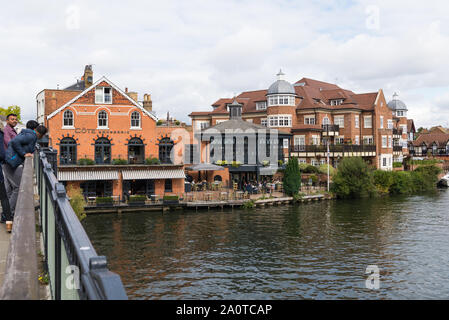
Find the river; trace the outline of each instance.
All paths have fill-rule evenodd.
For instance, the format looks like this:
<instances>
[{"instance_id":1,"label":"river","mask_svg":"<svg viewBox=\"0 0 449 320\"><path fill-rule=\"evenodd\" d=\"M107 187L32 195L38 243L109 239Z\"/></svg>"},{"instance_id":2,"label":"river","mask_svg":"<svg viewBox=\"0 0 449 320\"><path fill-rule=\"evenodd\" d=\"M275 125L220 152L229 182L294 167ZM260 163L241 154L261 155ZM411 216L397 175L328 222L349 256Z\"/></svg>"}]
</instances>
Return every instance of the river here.
<instances>
[{"instance_id":1,"label":"river","mask_svg":"<svg viewBox=\"0 0 449 320\"><path fill-rule=\"evenodd\" d=\"M110 269L120 275L130 299L449 299L449 190L440 190L435 193L416 196L402 196L357 200L334 200L295 205L248 209L197 211L145 212L93 215L84 220L83 224L98 254L107 256ZM365 271L370 264L379 267L379 289L366 288L368 275Z\"/></svg>"}]
</instances>

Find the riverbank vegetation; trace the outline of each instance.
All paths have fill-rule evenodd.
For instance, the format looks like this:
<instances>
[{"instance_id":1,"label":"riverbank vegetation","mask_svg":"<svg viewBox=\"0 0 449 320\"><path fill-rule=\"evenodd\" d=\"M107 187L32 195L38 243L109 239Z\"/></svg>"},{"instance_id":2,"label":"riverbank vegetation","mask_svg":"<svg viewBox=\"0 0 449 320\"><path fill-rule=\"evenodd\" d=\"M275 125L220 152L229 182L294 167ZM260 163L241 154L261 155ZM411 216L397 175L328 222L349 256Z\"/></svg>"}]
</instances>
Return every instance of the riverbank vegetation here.
<instances>
[{"instance_id":1,"label":"riverbank vegetation","mask_svg":"<svg viewBox=\"0 0 449 320\"><path fill-rule=\"evenodd\" d=\"M298 163L298 159L296 157L292 157L287 162L284 174L283 185L284 192L288 195L291 196L297 195L301 187L301 174L300 167Z\"/></svg>"},{"instance_id":2,"label":"riverbank vegetation","mask_svg":"<svg viewBox=\"0 0 449 320\"><path fill-rule=\"evenodd\" d=\"M340 198L354 198L369 197L381 194L410 194L434 190L438 179L438 175L442 170L433 164L423 165L413 171L385 171L372 169L364 162L362 158L355 157L343 159L338 168L337 172L334 176L332 190L335 195Z\"/></svg>"}]
</instances>

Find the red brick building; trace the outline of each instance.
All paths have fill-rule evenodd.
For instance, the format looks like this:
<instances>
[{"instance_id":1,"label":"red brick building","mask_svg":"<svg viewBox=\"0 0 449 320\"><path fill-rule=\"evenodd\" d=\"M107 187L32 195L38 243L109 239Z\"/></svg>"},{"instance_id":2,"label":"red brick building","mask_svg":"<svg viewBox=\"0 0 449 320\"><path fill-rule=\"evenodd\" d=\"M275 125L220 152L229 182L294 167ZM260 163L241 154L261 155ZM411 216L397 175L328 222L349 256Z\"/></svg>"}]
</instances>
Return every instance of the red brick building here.
<instances>
[{"instance_id":1,"label":"red brick building","mask_svg":"<svg viewBox=\"0 0 449 320\"><path fill-rule=\"evenodd\" d=\"M91 66L86 66L82 80L67 88L60 90L43 90L36 96L38 120L49 128L49 145L58 151L58 180L77 188L81 187L85 196L113 196L123 199L125 195L141 194L149 196L154 195L174 194L181 195L184 191L184 168L182 162L173 160L172 151L177 143L170 138L170 134L177 126L158 128L156 115L152 110L151 96L145 93L143 102L137 102L137 93L123 91L105 77L93 82L93 74Z\"/></svg>"},{"instance_id":2,"label":"red brick building","mask_svg":"<svg viewBox=\"0 0 449 320\"><path fill-rule=\"evenodd\" d=\"M397 152L395 159L399 160L407 152L407 144L401 144L403 139L407 140L407 129L399 134L397 130L408 123L406 117L395 114L387 104L385 97L381 89L376 92L357 94L333 84L306 78L300 80L292 84L283 79L284 74L280 72L277 80L267 89L243 92L236 97L238 102L243 105L242 119L252 123L268 127L287 131L293 135L291 142L289 155L298 157L299 161L316 165L326 163L326 149L329 141L330 161L335 167L341 158L351 156L361 156L380 169L391 170L393 162L393 153ZM192 126L194 130L204 129L229 119L229 106L233 99L221 98L212 104L212 110L208 112L193 112L189 115L192 119Z\"/></svg>"}]
</instances>

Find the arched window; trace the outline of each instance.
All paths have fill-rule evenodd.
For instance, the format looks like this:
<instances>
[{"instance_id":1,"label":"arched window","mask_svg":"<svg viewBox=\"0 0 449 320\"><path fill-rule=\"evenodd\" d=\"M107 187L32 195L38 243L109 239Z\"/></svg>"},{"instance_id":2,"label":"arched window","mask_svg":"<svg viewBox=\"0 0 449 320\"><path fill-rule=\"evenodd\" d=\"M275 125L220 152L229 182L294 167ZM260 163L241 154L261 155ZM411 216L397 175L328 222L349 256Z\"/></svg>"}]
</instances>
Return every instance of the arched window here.
<instances>
[{"instance_id":1,"label":"arched window","mask_svg":"<svg viewBox=\"0 0 449 320\"><path fill-rule=\"evenodd\" d=\"M61 140L60 145L60 165L76 164L77 162L77 146L76 142L73 138L69 137L66 137Z\"/></svg>"},{"instance_id":2,"label":"arched window","mask_svg":"<svg viewBox=\"0 0 449 320\"><path fill-rule=\"evenodd\" d=\"M95 160L96 164L110 164L111 162L111 145L110 141L106 138L102 137L103 138L98 138L95 142Z\"/></svg>"},{"instance_id":3,"label":"arched window","mask_svg":"<svg viewBox=\"0 0 449 320\"><path fill-rule=\"evenodd\" d=\"M140 120L140 113L136 111L133 111L131 115L131 128L139 128L141 127Z\"/></svg>"},{"instance_id":4,"label":"arched window","mask_svg":"<svg viewBox=\"0 0 449 320\"><path fill-rule=\"evenodd\" d=\"M70 110L65 110L63 114L63 126L66 127L73 127L74 125L74 119L73 112Z\"/></svg>"},{"instance_id":5,"label":"arched window","mask_svg":"<svg viewBox=\"0 0 449 320\"><path fill-rule=\"evenodd\" d=\"M143 141L139 138L135 137L130 140L129 139L128 148L128 163L131 164L143 164L145 159L144 158L145 154Z\"/></svg>"},{"instance_id":6,"label":"arched window","mask_svg":"<svg viewBox=\"0 0 449 320\"><path fill-rule=\"evenodd\" d=\"M103 110L98 113L98 127L101 128L107 128L108 126L108 115L106 111Z\"/></svg>"},{"instance_id":7,"label":"arched window","mask_svg":"<svg viewBox=\"0 0 449 320\"><path fill-rule=\"evenodd\" d=\"M215 175L214 177L214 181L220 181L221 182L222 181L222 177L219 175Z\"/></svg>"},{"instance_id":8,"label":"arched window","mask_svg":"<svg viewBox=\"0 0 449 320\"><path fill-rule=\"evenodd\" d=\"M171 152L173 148L174 143L173 142L170 138L166 137L166 138L161 139L159 143L159 159L161 163L166 164L171 164L172 162L171 156Z\"/></svg>"}]
</instances>

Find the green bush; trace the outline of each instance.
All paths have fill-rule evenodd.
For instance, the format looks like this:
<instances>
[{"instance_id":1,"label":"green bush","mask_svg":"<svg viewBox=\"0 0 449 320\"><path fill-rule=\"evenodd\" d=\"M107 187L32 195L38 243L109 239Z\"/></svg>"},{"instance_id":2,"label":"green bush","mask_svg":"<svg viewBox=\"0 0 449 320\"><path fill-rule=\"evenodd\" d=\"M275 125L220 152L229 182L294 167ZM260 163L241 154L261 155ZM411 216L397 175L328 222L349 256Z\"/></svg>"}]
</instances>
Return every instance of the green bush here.
<instances>
[{"instance_id":1,"label":"green bush","mask_svg":"<svg viewBox=\"0 0 449 320\"><path fill-rule=\"evenodd\" d=\"M339 198L357 198L370 196L374 194L375 190L373 178L368 166L361 157L352 157L348 158L343 158L338 167L337 172L333 178L332 190Z\"/></svg>"},{"instance_id":2,"label":"green bush","mask_svg":"<svg viewBox=\"0 0 449 320\"><path fill-rule=\"evenodd\" d=\"M377 190L382 193L388 193L392 184L393 184L393 172L380 170L375 170L373 173L373 178L374 186L375 184Z\"/></svg>"},{"instance_id":3,"label":"green bush","mask_svg":"<svg viewBox=\"0 0 449 320\"><path fill-rule=\"evenodd\" d=\"M335 169L335 168L330 165L325 164L321 164L319 168L319 172L323 174L327 174L327 170L329 166L329 172L330 176L332 176L334 175L336 170Z\"/></svg>"},{"instance_id":4,"label":"green bush","mask_svg":"<svg viewBox=\"0 0 449 320\"><path fill-rule=\"evenodd\" d=\"M163 200L166 201L175 201L179 200L179 197L175 195L165 195L164 197L163 195Z\"/></svg>"},{"instance_id":5,"label":"green bush","mask_svg":"<svg viewBox=\"0 0 449 320\"><path fill-rule=\"evenodd\" d=\"M142 195L131 195L129 198L129 202L139 202L146 201L146 196Z\"/></svg>"},{"instance_id":6,"label":"green bush","mask_svg":"<svg viewBox=\"0 0 449 320\"><path fill-rule=\"evenodd\" d=\"M158 126L162 125L163 121L162 123L162 120L158 120L156 124Z\"/></svg>"},{"instance_id":7,"label":"green bush","mask_svg":"<svg viewBox=\"0 0 449 320\"><path fill-rule=\"evenodd\" d=\"M320 173L320 172L319 168L316 167L312 165L307 165L305 169L304 170L300 170L304 173L309 173L316 174Z\"/></svg>"},{"instance_id":8,"label":"green bush","mask_svg":"<svg viewBox=\"0 0 449 320\"><path fill-rule=\"evenodd\" d=\"M125 165L129 162L125 159L113 159L112 162L113 165Z\"/></svg>"},{"instance_id":9,"label":"green bush","mask_svg":"<svg viewBox=\"0 0 449 320\"><path fill-rule=\"evenodd\" d=\"M96 200L96 204L109 203L113 204L113 198L111 197L97 197Z\"/></svg>"},{"instance_id":10,"label":"green bush","mask_svg":"<svg viewBox=\"0 0 449 320\"><path fill-rule=\"evenodd\" d=\"M393 168L401 168L403 166L402 162L393 162Z\"/></svg>"},{"instance_id":11,"label":"green bush","mask_svg":"<svg viewBox=\"0 0 449 320\"><path fill-rule=\"evenodd\" d=\"M79 166L80 165L94 165L95 163L92 159L84 158L80 159L78 161Z\"/></svg>"},{"instance_id":12,"label":"green bush","mask_svg":"<svg viewBox=\"0 0 449 320\"><path fill-rule=\"evenodd\" d=\"M390 188L390 193L395 194L409 194L413 192L414 192L414 182L412 178L411 172L405 172L399 171L397 172L392 172L393 182Z\"/></svg>"},{"instance_id":13,"label":"green bush","mask_svg":"<svg viewBox=\"0 0 449 320\"><path fill-rule=\"evenodd\" d=\"M150 165L156 165L160 164L160 160L157 158L156 158L152 157L154 158L149 158L145 159L145 164Z\"/></svg>"},{"instance_id":14,"label":"green bush","mask_svg":"<svg viewBox=\"0 0 449 320\"><path fill-rule=\"evenodd\" d=\"M252 200L250 200L243 203L243 208L248 209L254 208L255 206L255 202Z\"/></svg>"},{"instance_id":15,"label":"green bush","mask_svg":"<svg viewBox=\"0 0 449 320\"><path fill-rule=\"evenodd\" d=\"M287 162L284 174L283 184L283 188L285 193L290 196L297 194L301 186L301 175L300 168L298 164L298 161L296 157L291 157Z\"/></svg>"},{"instance_id":16,"label":"green bush","mask_svg":"<svg viewBox=\"0 0 449 320\"><path fill-rule=\"evenodd\" d=\"M81 221L86 218L85 208L86 204L86 202L82 194L80 189L76 189L72 187L71 188L67 190L67 194L70 194L70 204L78 218Z\"/></svg>"}]
</instances>

